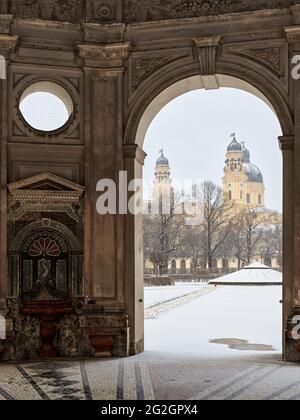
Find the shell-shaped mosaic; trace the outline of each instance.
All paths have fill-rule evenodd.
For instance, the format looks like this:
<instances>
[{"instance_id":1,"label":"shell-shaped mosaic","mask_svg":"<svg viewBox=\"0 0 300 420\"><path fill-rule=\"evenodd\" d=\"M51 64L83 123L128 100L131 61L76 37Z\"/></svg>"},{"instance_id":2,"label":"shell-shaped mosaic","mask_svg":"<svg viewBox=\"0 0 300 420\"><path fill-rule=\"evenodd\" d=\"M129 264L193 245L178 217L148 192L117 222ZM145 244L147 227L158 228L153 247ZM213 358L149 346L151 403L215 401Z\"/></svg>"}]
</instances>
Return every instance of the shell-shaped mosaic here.
<instances>
[{"instance_id":1,"label":"shell-shaped mosaic","mask_svg":"<svg viewBox=\"0 0 300 420\"><path fill-rule=\"evenodd\" d=\"M39 239L34 241L31 246L29 251L29 255L32 257L46 256L53 257L58 257L61 253L60 248L56 241L50 238L41 238Z\"/></svg>"}]
</instances>

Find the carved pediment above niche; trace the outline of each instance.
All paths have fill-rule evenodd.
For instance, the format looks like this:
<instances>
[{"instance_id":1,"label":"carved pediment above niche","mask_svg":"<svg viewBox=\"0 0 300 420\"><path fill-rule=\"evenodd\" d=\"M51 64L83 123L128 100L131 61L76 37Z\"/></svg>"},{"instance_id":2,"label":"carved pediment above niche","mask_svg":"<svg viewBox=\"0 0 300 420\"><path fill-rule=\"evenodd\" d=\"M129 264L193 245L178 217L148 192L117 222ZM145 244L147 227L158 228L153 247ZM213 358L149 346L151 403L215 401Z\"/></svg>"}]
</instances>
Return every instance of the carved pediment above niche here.
<instances>
[{"instance_id":1,"label":"carved pediment above niche","mask_svg":"<svg viewBox=\"0 0 300 420\"><path fill-rule=\"evenodd\" d=\"M97 22L101 23L120 22L131 23L162 20L214 15L230 13L253 11L261 9L266 9L287 7L291 5L299 4L300 0L46 0L10 0L8 11L18 17L29 19L44 19L57 21L76 22Z\"/></svg>"},{"instance_id":2,"label":"carved pediment above niche","mask_svg":"<svg viewBox=\"0 0 300 420\"><path fill-rule=\"evenodd\" d=\"M8 187L9 192L15 201L20 202L52 203L71 203L79 201L84 192L84 187L50 173L44 173L9 184Z\"/></svg>"}]
</instances>

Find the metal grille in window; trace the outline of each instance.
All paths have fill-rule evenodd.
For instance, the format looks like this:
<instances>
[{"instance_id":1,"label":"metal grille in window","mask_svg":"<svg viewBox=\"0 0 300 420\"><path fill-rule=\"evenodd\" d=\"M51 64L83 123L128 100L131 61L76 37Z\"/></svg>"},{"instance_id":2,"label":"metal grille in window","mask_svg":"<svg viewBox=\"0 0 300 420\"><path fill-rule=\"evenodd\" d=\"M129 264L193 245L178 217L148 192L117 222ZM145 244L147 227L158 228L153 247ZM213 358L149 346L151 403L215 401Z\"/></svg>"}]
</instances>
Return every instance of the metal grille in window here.
<instances>
[{"instance_id":1,"label":"metal grille in window","mask_svg":"<svg viewBox=\"0 0 300 420\"><path fill-rule=\"evenodd\" d=\"M29 292L32 290L33 284L33 267L32 260L24 260L23 263L23 292Z\"/></svg>"},{"instance_id":2,"label":"metal grille in window","mask_svg":"<svg viewBox=\"0 0 300 420\"><path fill-rule=\"evenodd\" d=\"M67 262L64 260L58 260L56 263L56 273L57 279L56 277L57 290L64 292L67 292L67 287L68 289L67 282Z\"/></svg>"}]
</instances>

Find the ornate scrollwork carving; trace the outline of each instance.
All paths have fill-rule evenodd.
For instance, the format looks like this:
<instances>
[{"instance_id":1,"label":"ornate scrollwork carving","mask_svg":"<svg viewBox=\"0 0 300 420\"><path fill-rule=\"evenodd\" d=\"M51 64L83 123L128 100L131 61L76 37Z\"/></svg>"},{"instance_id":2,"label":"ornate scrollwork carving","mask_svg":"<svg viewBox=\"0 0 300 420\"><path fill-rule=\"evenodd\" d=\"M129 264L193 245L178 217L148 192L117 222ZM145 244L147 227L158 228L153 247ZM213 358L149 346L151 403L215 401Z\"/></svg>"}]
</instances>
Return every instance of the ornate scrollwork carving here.
<instances>
[{"instance_id":1,"label":"ornate scrollwork carving","mask_svg":"<svg viewBox=\"0 0 300 420\"><path fill-rule=\"evenodd\" d=\"M257 48L250 48L242 50L238 48L233 48L227 51L233 54L237 55L256 61L256 62L265 66L269 68L275 75L280 77L284 76L285 70L285 62L284 51L282 47L270 46L271 47Z\"/></svg>"},{"instance_id":2,"label":"ornate scrollwork carving","mask_svg":"<svg viewBox=\"0 0 300 420\"><path fill-rule=\"evenodd\" d=\"M131 88L134 90L148 77L156 71L168 64L170 64L175 61L186 56L186 54L178 55L163 55L159 54L161 55L153 56L154 55L139 57L133 57L131 64Z\"/></svg>"},{"instance_id":3,"label":"ornate scrollwork carving","mask_svg":"<svg viewBox=\"0 0 300 420\"><path fill-rule=\"evenodd\" d=\"M228 13L243 12L270 8L285 7L296 4L294 0L285 0L285 2L278 0L170 0L91 0L87 1L83 0L12 0L10 10L15 16L28 19L43 19L74 22L84 21L97 22L107 22L120 21L123 14L123 22L129 23L194 17L203 16L210 16Z\"/></svg>"},{"instance_id":4,"label":"ornate scrollwork carving","mask_svg":"<svg viewBox=\"0 0 300 420\"><path fill-rule=\"evenodd\" d=\"M118 43L116 44L105 45L87 44L79 44L78 47L80 57L85 60L87 64L102 68L117 67L122 67L127 59L130 51L130 43Z\"/></svg>"},{"instance_id":5,"label":"ornate scrollwork carving","mask_svg":"<svg viewBox=\"0 0 300 420\"><path fill-rule=\"evenodd\" d=\"M82 0L48 0L47 2L39 0L13 0L11 8L12 13L19 17L33 19L38 18L51 20L75 22L82 17Z\"/></svg>"},{"instance_id":6,"label":"ornate scrollwork carving","mask_svg":"<svg viewBox=\"0 0 300 420\"><path fill-rule=\"evenodd\" d=\"M263 66L270 71L277 77L280 79L284 79L286 76L286 64L287 48L287 44L284 40L278 39L280 40L275 40L271 43L267 44L261 41L255 42L251 45L248 43L242 43L239 45L229 45L225 46L223 51L225 55L235 56L239 57L244 58L262 66Z\"/></svg>"},{"instance_id":7,"label":"ornate scrollwork carving","mask_svg":"<svg viewBox=\"0 0 300 420\"><path fill-rule=\"evenodd\" d=\"M125 20L131 22L136 21L160 20L163 18L169 19L176 18L182 18L206 15L214 15L223 13L236 12L241 10L243 6L243 1L239 0L215 0L211 1L205 0L171 0L167 1L155 0L126 0L125 16Z\"/></svg>"}]
</instances>

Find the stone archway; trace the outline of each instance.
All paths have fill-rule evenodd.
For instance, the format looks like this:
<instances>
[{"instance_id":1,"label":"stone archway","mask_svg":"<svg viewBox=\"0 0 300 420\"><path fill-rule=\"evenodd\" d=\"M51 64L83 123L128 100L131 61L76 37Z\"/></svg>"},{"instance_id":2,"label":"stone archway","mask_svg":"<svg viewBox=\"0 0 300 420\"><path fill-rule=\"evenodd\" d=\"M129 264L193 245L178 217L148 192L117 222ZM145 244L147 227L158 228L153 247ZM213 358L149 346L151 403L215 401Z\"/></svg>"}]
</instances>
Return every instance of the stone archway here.
<instances>
[{"instance_id":1,"label":"stone archway","mask_svg":"<svg viewBox=\"0 0 300 420\"><path fill-rule=\"evenodd\" d=\"M152 121L162 108L174 99L188 92L201 89L208 89L205 81L209 80L211 84L208 90L223 88L232 88L244 91L257 97L269 106L278 118L283 132L287 135L293 132L293 123L286 96L281 96L277 89L266 97L258 88L246 81L233 76L222 74L216 74L213 76L201 76L197 68L198 74L181 79L180 69L177 76L180 80L167 87L161 91L148 103L146 101L146 109L144 101L144 108L139 107L139 117L137 118L137 114L129 117L127 129L136 131L136 143L143 148L144 139L147 131ZM142 103L145 98L140 97L138 102ZM126 132L125 140L130 133ZM231 72L235 73L234 66ZM267 92L269 88L263 90ZM147 96L148 100L152 97ZM247 75L244 72L243 77ZM211 82L213 77L214 83Z\"/></svg>"},{"instance_id":2,"label":"stone archway","mask_svg":"<svg viewBox=\"0 0 300 420\"><path fill-rule=\"evenodd\" d=\"M0 3L0 56L5 57L7 79L0 81L1 113L0 184L0 313L7 316L9 295L6 263L9 245L15 233L10 227L11 212L17 219L22 216L17 206L11 204L8 185L48 172L63 180L63 191L56 192L63 201L55 217L68 224L70 219L82 227L77 232L84 255L84 267L81 271L85 294L80 296L80 305L75 299L74 304L81 312L80 324L90 339L97 355L125 356L143 351L144 338L142 217L125 214L124 208L116 215L100 215L96 208L98 180L106 178L119 182L119 171L127 170L129 180L142 177L142 167L145 157L142 147L144 135L152 118L164 104L181 93L200 87L209 89L228 84L251 92L264 99L275 111L281 124L283 135L280 140L284 158L284 345L286 360L300 360L300 340L292 340L293 316L300 313L300 183L300 81L292 78L292 58L300 52L300 0L271 0L267 2L256 0L233 0L229 2L172 0L168 1L145 0L141 1L109 0L103 5L97 0L29 1L13 0ZM40 82L51 82L64 89L73 103L71 116L66 124L51 132L33 129L20 113L20 101L25 90ZM54 212L52 203L35 203L35 218ZM29 223L32 217L30 208L32 197L27 195L25 223ZM73 203L79 184L83 186L79 205Z\"/></svg>"},{"instance_id":3,"label":"stone archway","mask_svg":"<svg viewBox=\"0 0 300 420\"><path fill-rule=\"evenodd\" d=\"M293 142L294 137L289 134L294 132L293 122L289 107L285 95L281 96L280 89L274 88L267 97L258 89L244 80L239 79L235 76L217 74L208 76L202 76L198 74L176 82L158 93L156 97L147 104L147 99L140 96L140 102L148 105L144 108L140 108L140 112L144 111L140 118L132 120L130 115L129 117L126 136L135 125L136 139L137 147L143 147L144 139L149 126L154 118L165 105L177 97L187 92L198 89L207 89L207 83L209 83L209 89L224 87L230 87L245 91L256 96L266 103L272 110L278 118L283 131L284 135L274 141L279 141L279 146L283 152L284 184L284 262L284 288L283 293L284 297L291 296L291 293L298 293L294 281L290 264L291 258L290 252L292 244L286 240L291 234L293 227L293 220L287 200L291 200L292 194L291 187L288 183L287 178L292 176L293 165L291 165L291 160L294 148ZM283 300L283 316L285 320L283 333L283 337L287 337L287 324L290 320L294 310L293 301ZM286 358L295 357L295 352L294 348L290 349L286 339L284 339L284 354ZM230 71L229 66L227 68L228 74ZM235 74L235 69L233 66L233 74ZM177 77L180 77L180 70ZM261 73L258 77L262 77Z\"/></svg>"}]
</instances>

